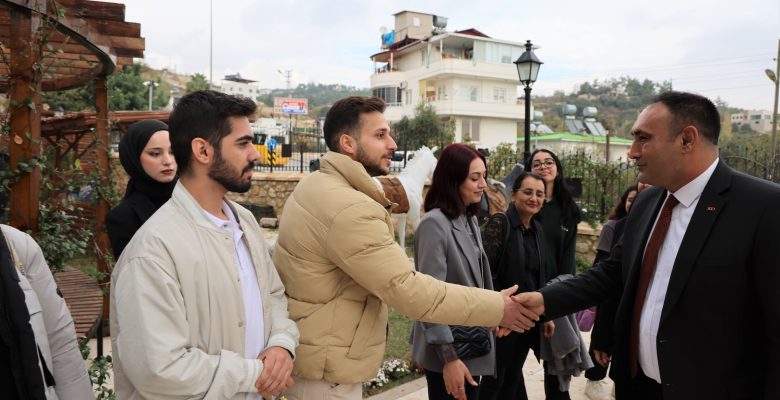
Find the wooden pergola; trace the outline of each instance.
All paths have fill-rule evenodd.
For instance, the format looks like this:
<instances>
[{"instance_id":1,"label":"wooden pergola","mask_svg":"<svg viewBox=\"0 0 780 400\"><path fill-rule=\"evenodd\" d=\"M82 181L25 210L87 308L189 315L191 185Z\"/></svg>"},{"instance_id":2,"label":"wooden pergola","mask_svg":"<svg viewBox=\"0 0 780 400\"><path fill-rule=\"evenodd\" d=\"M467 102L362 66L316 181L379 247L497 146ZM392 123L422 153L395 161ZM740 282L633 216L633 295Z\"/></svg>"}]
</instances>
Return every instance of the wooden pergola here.
<instances>
[{"instance_id":1,"label":"wooden pergola","mask_svg":"<svg viewBox=\"0 0 780 400\"><path fill-rule=\"evenodd\" d=\"M94 82L97 117L95 128L98 140L105 144L98 155L99 169L108 172L108 97L106 87L106 78L119 67L132 64L134 57L143 57L145 43L140 31L140 24L125 21L125 8L124 4L78 0L0 0L0 41L3 45L0 63L0 91L8 93L10 120L10 168L15 169L20 161L29 160L39 154L41 143L41 126L40 101L42 92L72 88ZM28 174L23 174L11 188L9 199L9 223L17 228L34 231L38 230L38 216L40 172L37 168ZM108 210L108 203L103 201L97 210L98 226L102 226L102 219ZM97 239L108 248L107 237Z\"/></svg>"},{"instance_id":2,"label":"wooden pergola","mask_svg":"<svg viewBox=\"0 0 780 400\"><path fill-rule=\"evenodd\" d=\"M138 23L125 22L125 4L80 0L0 0L0 93L6 93L9 100L8 108L10 129L9 140L10 169L15 170L21 162L29 161L40 154L42 139L49 135L42 136L41 98L42 92L68 89L94 83L95 97L94 131L98 145L96 164L106 182L109 178L108 130L109 126L108 95L106 85L108 76L125 65L131 65L134 58L143 58L145 46ZM36 167L29 173L24 173L12 184L9 196L9 224L22 230L37 231L39 223L40 181L40 169ZM95 240L101 253L109 252L108 237L103 228L105 215L110 205L102 198L95 211L99 232ZM105 257L97 257L99 271L107 272ZM104 298L103 312L107 314L108 308Z\"/></svg>"}]
</instances>

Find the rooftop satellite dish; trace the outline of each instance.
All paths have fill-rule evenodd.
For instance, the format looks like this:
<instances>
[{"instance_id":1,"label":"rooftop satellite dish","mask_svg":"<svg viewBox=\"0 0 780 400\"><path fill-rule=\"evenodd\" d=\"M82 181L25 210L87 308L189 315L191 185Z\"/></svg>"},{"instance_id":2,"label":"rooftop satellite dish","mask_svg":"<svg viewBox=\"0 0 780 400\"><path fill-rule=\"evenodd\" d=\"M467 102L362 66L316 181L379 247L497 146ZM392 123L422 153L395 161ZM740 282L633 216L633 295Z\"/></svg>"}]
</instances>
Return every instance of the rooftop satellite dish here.
<instances>
[{"instance_id":1,"label":"rooftop satellite dish","mask_svg":"<svg viewBox=\"0 0 780 400\"><path fill-rule=\"evenodd\" d=\"M388 32L388 28L385 26L380 26L379 30L380 34L384 35L385 34Z\"/></svg>"}]
</instances>

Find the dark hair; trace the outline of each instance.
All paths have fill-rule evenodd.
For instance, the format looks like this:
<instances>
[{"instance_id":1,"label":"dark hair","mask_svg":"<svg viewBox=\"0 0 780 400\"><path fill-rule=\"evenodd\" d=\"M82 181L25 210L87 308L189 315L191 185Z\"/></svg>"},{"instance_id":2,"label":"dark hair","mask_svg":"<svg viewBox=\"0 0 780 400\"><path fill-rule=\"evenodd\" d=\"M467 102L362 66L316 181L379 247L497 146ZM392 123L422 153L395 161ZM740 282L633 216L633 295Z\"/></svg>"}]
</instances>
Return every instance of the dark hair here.
<instances>
[{"instance_id":1,"label":"dark hair","mask_svg":"<svg viewBox=\"0 0 780 400\"><path fill-rule=\"evenodd\" d=\"M653 98L652 103L660 103L666 106L672 116L670 131L674 133L678 132L686 126L693 125L700 131L702 135L712 143L717 145L721 126L720 116L716 106L707 98L696 94L684 92L670 91L659 94Z\"/></svg>"},{"instance_id":2,"label":"dark hair","mask_svg":"<svg viewBox=\"0 0 780 400\"><path fill-rule=\"evenodd\" d=\"M564 169L559 159L555 153L548 149L543 148L534 150L525 161L524 166L525 171L531 172L531 164L534 157L537 153L542 152L548 153L554 161L556 165L557 174L553 182L553 195L554 201L560 205L562 218L564 225L570 225L575 226L581 221L581 216L579 208L574 200L570 190L565 182L564 173Z\"/></svg>"},{"instance_id":3,"label":"dark hair","mask_svg":"<svg viewBox=\"0 0 780 400\"><path fill-rule=\"evenodd\" d=\"M522 171L513 183L511 190L512 193L516 193L522 185L522 182L527 178L533 178L542 182L546 191L546 183L543 178L543 177L536 173L526 171Z\"/></svg>"},{"instance_id":4,"label":"dark hair","mask_svg":"<svg viewBox=\"0 0 780 400\"><path fill-rule=\"evenodd\" d=\"M327 113L323 128L324 139L329 149L338 152L339 150L339 138L341 134L348 134L357 139L359 135L360 121L361 114L375 112L383 113L386 106L384 101L377 97L350 96L339 100L335 102Z\"/></svg>"},{"instance_id":5,"label":"dark hair","mask_svg":"<svg viewBox=\"0 0 780 400\"><path fill-rule=\"evenodd\" d=\"M623 218L627 215L626 206L627 199L630 192L635 191L638 193L638 184L632 184L624 191L618 203L615 204L608 217L609 220L615 220Z\"/></svg>"},{"instance_id":6,"label":"dark hair","mask_svg":"<svg viewBox=\"0 0 780 400\"><path fill-rule=\"evenodd\" d=\"M473 160L478 158L487 165L484 155L468 145L457 143L446 146L440 156L433 174L430 187L424 202L424 208L426 212L438 207L446 217L453 219L465 213L476 215L480 206L479 202L467 206L463 201L460 195L459 188L463 181L468 178L470 165Z\"/></svg>"},{"instance_id":7,"label":"dark hair","mask_svg":"<svg viewBox=\"0 0 780 400\"><path fill-rule=\"evenodd\" d=\"M250 117L255 113L257 106L252 100L248 98L230 95L210 90L203 90L188 94L180 99L169 117L169 129L171 145L178 167L180 176L188 171L192 153L191 142L196 138L201 138L206 140L219 152L221 140L230 133L232 129L229 117Z\"/></svg>"}]
</instances>

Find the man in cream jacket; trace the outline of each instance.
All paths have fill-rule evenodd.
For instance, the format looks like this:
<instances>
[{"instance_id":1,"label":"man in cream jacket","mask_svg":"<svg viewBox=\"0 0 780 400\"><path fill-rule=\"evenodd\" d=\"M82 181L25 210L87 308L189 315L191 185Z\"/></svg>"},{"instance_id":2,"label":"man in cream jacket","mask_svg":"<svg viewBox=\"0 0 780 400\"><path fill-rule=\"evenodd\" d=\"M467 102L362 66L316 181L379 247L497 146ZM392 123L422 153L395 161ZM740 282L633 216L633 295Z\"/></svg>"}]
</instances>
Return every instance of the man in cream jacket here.
<instances>
[{"instance_id":1,"label":"man in cream jacket","mask_svg":"<svg viewBox=\"0 0 780 400\"><path fill-rule=\"evenodd\" d=\"M251 100L211 91L198 91L182 97L169 119L171 143L181 176L171 198L139 230L122 253L112 274L111 293L111 331L118 399L256 399L276 396L292 384L291 374L298 337L297 327L288 317L284 288L270 259L269 250L256 221L249 211L223 197L228 191L245 192L250 188L253 166L260 156L253 143L249 118L257 108Z\"/></svg>"},{"instance_id":2,"label":"man in cream jacket","mask_svg":"<svg viewBox=\"0 0 780 400\"><path fill-rule=\"evenodd\" d=\"M320 170L305 177L297 186L285 205L273 260L286 287L291 318L298 323L302 335L294 370L296 385L284 394L291 400L361 399L361 383L375 376L381 363L385 348L387 323L387 304L411 318L428 322L478 326L506 326L518 331L530 328L536 318L508 297L517 287L498 292L446 283L415 271L403 249L395 243L391 218L387 210L392 204L370 177L388 173L391 158L396 146L383 113L386 104L379 98L349 97L335 102L327 116L324 127L325 138L330 151L322 158Z\"/></svg>"}]
</instances>

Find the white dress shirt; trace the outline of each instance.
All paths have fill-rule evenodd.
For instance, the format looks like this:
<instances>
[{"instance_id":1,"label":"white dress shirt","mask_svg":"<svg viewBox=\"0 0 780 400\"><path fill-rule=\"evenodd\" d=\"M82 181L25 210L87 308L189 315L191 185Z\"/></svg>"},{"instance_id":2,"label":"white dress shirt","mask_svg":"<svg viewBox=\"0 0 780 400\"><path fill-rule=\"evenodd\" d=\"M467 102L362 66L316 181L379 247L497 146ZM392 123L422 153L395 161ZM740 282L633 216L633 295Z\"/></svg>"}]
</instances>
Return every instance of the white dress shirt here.
<instances>
[{"instance_id":1,"label":"white dress shirt","mask_svg":"<svg viewBox=\"0 0 780 400\"><path fill-rule=\"evenodd\" d=\"M220 229L232 234L235 248L235 252L242 291L245 317L245 347L244 358L249 359L256 359L264 349L264 327L262 299L255 269L248 247L243 238L243 232L229 206L223 201L222 210L229 219L226 221L207 212L207 214ZM261 400L260 396L256 393L247 393L246 400Z\"/></svg>"},{"instance_id":2,"label":"white dress shirt","mask_svg":"<svg viewBox=\"0 0 780 400\"><path fill-rule=\"evenodd\" d=\"M662 312L670 278L678 251L696 206L706 185L713 173L720 159L716 159L708 168L697 177L674 193L670 193L680 202L673 209L669 229L659 251L657 264L649 285L641 315L639 326L639 365L646 376L661 384L661 380L657 354L657 336Z\"/></svg>"}]
</instances>

